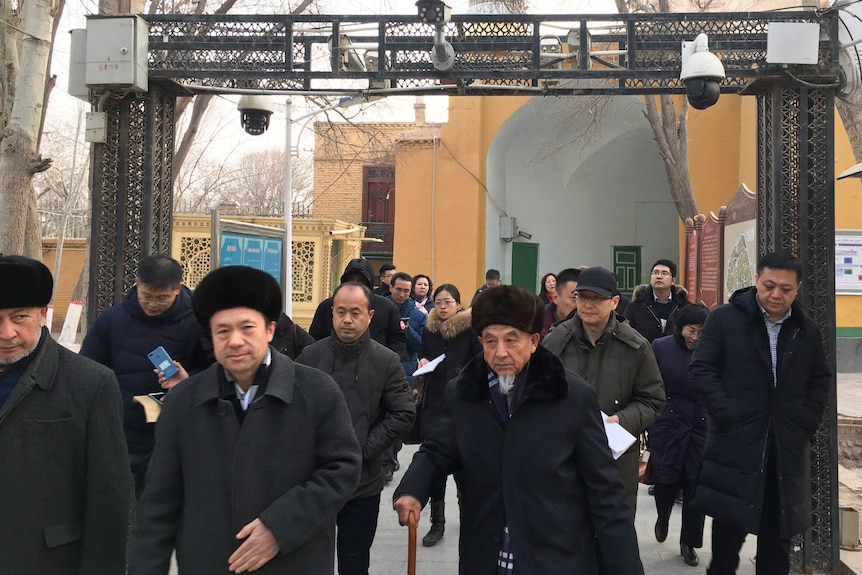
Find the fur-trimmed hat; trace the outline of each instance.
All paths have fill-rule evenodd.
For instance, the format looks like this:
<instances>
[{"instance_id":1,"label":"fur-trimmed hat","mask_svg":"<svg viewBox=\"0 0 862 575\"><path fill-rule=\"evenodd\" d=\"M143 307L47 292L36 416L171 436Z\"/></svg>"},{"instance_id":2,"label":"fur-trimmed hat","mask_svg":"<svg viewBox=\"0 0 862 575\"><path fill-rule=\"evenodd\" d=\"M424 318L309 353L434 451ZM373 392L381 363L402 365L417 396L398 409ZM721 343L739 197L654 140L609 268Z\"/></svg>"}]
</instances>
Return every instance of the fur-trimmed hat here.
<instances>
[{"instance_id":1,"label":"fur-trimmed hat","mask_svg":"<svg viewBox=\"0 0 862 575\"><path fill-rule=\"evenodd\" d=\"M483 329L490 325L498 324L511 326L530 334L540 333L544 318L544 306L537 296L518 286L504 285L490 289L484 290L477 298L472 307L472 327L477 334L481 335Z\"/></svg>"},{"instance_id":2,"label":"fur-trimmed hat","mask_svg":"<svg viewBox=\"0 0 862 575\"><path fill-rule=\"evenodd\" d=\"M278 321L282 310L282 295L280 287L274 277L267 272L246 266L235 265L217 268L206 275L197 286L193 293L192 301L195 315L200 323L205 329L209 329L209 321L214 314L222 310L240 307L246 307L259 311L270 321Z\"/></svg>"},{"instance_id":3,"label":"fur-trimmed hat","mask_svg":"<svg viewBox=\"0 0 862 575\"><path fill-rule=\"evenodd\" d=\"M35 307L44 307L50 303L53 287L53 279L51 273L43 263L37 260L18 255L6 256L0 255L0 309Z\"/></svg>"}]
</instances>

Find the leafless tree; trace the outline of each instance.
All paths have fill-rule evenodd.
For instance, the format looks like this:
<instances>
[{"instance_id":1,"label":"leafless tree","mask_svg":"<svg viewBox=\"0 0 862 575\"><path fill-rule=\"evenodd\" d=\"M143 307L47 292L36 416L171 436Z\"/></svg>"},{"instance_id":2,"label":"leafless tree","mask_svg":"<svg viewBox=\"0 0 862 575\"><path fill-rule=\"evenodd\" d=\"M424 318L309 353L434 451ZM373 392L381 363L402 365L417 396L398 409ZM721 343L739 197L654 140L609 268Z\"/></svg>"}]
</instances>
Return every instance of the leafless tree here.
<instances>
[{"instance_id":1,"label":"leafless tree","mask_svg":"<svg viewBox=\"0 0 862 575\"><path fill-rule=\"evenodd\" d=\"M0 112L0 227L0 252L21 254L41 258L41 238L33 180L34 175L49 168L52 160L43 158L39 153L39 141L44 119L48 93L54 82L54 77L48 77L53 41L65 0L28 0L16 3L11 0L1 0L0 5L0 20L3 24L0 34L0 57L4 65L4 73L0 75L0 97L2 101Z\"/></svg>"}]
</instances>

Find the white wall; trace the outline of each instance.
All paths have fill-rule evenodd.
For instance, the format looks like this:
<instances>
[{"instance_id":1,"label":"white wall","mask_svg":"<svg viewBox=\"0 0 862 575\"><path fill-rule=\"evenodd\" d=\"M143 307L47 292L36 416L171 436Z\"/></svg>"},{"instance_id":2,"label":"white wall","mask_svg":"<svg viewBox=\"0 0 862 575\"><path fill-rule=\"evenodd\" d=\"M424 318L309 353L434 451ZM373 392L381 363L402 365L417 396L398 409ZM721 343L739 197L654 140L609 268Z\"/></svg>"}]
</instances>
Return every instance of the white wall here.
<instances>
[{"instance_id":1,"label":"white wall","mask_svg":"<svg viewBox=\"0 0 862 575\"><path fill-rule=\"evenodd\" d=\"M643 112L643 100L632 96L614 96L602 104L591 97L533 98L515 113L497 134L489 150L486 237L486 266L500 269L507 281L511 272L511 245L498 239L498 219L502 212L517 218L518 228L532 234L531 242L539 243L539 275L581 265L600 265L611 268L612 245L642 245L643 274L648 273L651 262L661 257L678 258L678 217L668 189L664 165ZM598 128L589 130L594 115L602 118Z\"/></svg>"}]
</instances>

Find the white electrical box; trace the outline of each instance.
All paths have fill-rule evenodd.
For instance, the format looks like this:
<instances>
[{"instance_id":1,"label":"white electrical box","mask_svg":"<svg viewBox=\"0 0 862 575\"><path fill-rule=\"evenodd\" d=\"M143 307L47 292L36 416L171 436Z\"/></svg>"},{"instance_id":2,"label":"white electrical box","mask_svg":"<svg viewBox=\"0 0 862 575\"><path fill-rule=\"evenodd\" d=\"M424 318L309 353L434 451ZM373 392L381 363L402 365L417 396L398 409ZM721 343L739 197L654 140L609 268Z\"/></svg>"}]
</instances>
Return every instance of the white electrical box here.
<instances>
[{"instance_id":1,"label":"white electrical box","mask_svg":"<svg viewBox=\"0 0 862 575\"><path fill-rule=\"evenodd\" d=\"M769 22L767 33L767 54L766 61L770 64L803 64L816 65L818 61L818 53L820 37L820 25L816 23L786 22Z\"/></svg>"},{"instance_id":2,"label":"white electrical box","mask_svg":"<svg viewBox=\"0 0 862 575\"><path fill-rule=\"evenodd\" d=\"M148 27L145 21L138 16L104 17L91 16L87 19L85 85L91 88L114 89L130 89L144 92L148 90L147 58L148 46Z\"/></svg>"},{"instance_id":3,"label":"white electrical box","mask_svg":"<svg viewBox=\"0 0 862 575\"><path fill-rule=\"evenodd\" d=\"M499 238L502 240L510 240L517 236L518 232L516 217L500 216L499 221Z\"/></svg>"},{"instance_id":4,"label":"white electrical box","mask_svg":"<svg viewBox=\"0 0 862 575\"><path fill-rule=\"evenodd\" d=\"M89 89L86 85L85 80L86 54L86 29L74 29L70 31L71 38L69 74L67 90L68 94L85 101L89 101Z\"/></svg>"},{"instance_id":5,"label":"white electrical box","mask_svg":"<svg viewBox=\"0 0 862 575\"><path fill-rule=\"evenodd\" d=\"M87 112L85 115L85 141L89 143L105 143L107 140L107 114L104 112Z\"/></svg>"}]
</instances>

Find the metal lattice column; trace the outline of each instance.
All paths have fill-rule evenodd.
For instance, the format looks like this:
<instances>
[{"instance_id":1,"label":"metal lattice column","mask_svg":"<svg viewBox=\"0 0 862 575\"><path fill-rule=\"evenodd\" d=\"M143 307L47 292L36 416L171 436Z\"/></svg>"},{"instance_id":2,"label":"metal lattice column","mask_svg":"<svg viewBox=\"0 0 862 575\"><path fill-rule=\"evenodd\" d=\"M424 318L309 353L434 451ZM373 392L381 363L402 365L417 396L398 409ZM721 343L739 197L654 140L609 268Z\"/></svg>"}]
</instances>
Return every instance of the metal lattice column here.
<instances>
[{"instance_id":1,"label":"metal lattice column","mask_svg":"<svg viewBox=\"0 0 862 575\"><path fill-rule=\"evenodd\" d=\"M834 120L834 89L814 89L775 82L757 95L758 176L757 197L757 235L758 255L777 250L788 250L798 255L803 263L803 284L799 299L806 311L820 327L826 347L828 365L833 373L829 405L815 439L811 454L812 503L812 528L793 542L792 573L831 573L839 564L837 517L838 513L836 363L834 235L834 177L832 128Z\"/></svg>"},{"instance_id":2,"label":"metal lattice column","mask_svg":"<svg viewBox=\"0 0 862 575\"><path fill-rule=\"evenodd\" d=\"M92 322L101 311L119 301L125 291L132 285L137 262L144 256L155 253L170 253L172 217L172 184L174 141L175 96L151 84L148 94L141 96L130 94L121 99L106 99L103 108L108 117L107 143L94 146L92 172L92 202L90 285L88 300L88 322Z\"/></svg>"}]
</instances>

